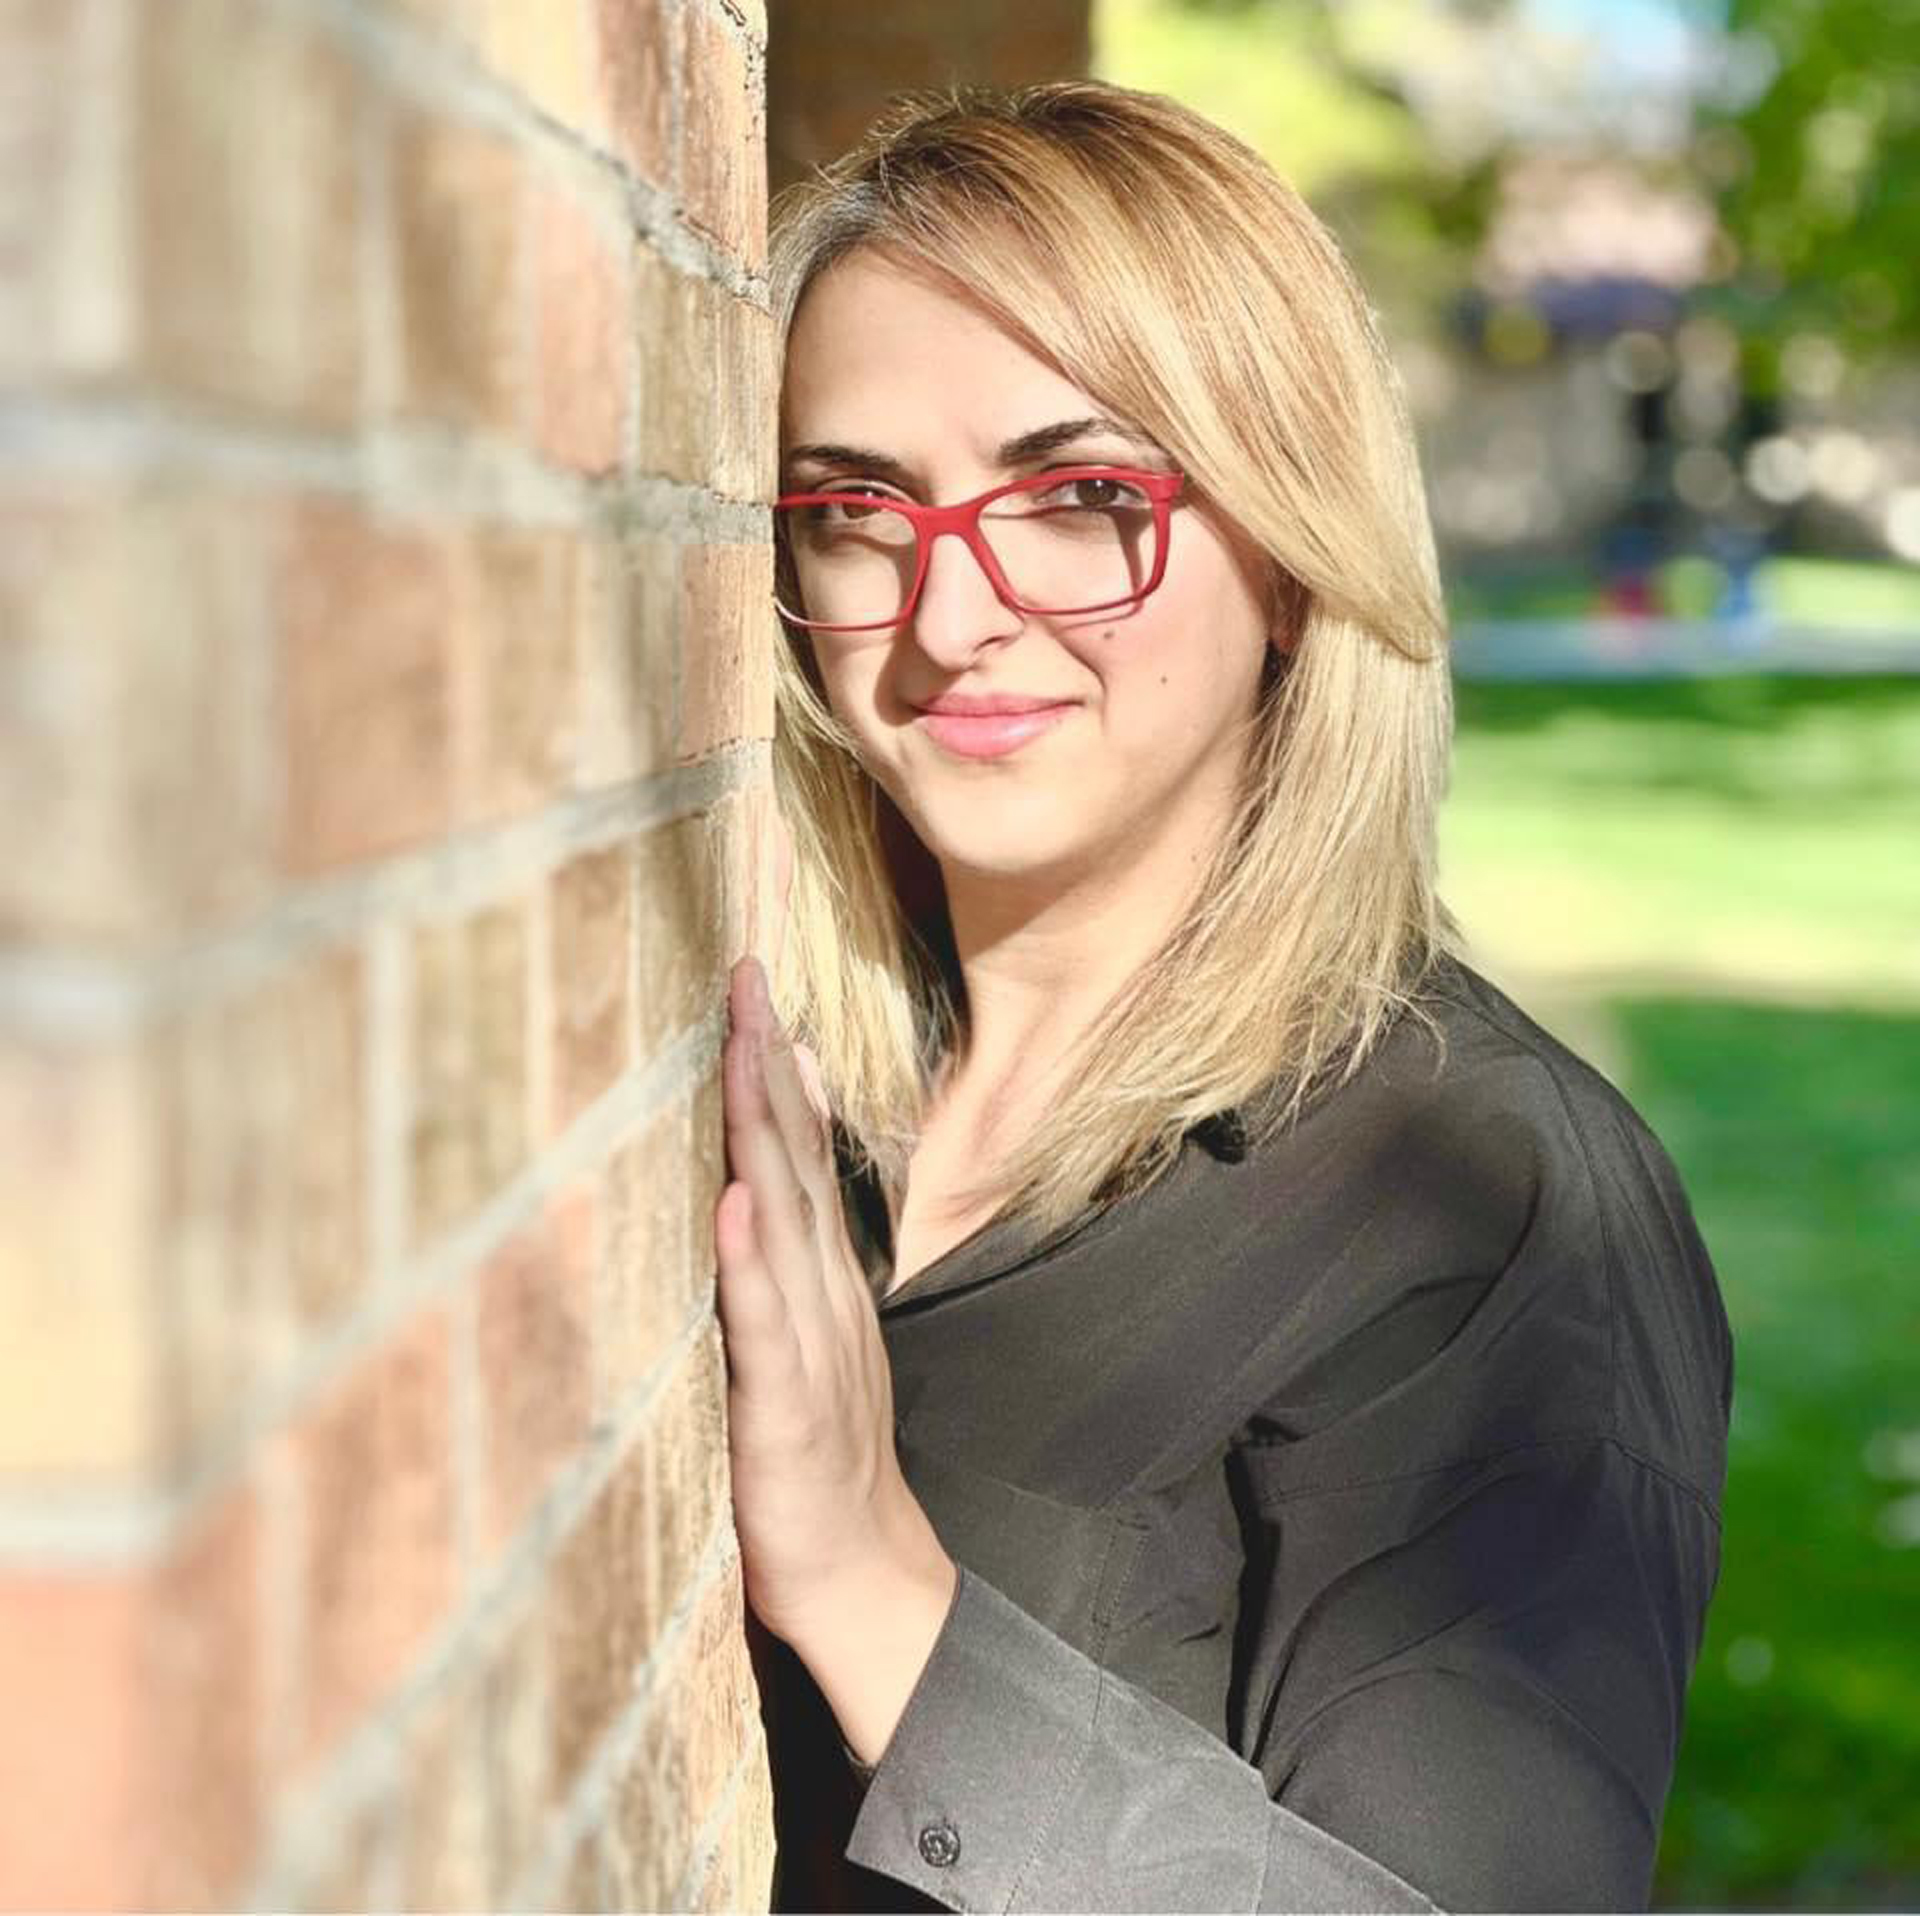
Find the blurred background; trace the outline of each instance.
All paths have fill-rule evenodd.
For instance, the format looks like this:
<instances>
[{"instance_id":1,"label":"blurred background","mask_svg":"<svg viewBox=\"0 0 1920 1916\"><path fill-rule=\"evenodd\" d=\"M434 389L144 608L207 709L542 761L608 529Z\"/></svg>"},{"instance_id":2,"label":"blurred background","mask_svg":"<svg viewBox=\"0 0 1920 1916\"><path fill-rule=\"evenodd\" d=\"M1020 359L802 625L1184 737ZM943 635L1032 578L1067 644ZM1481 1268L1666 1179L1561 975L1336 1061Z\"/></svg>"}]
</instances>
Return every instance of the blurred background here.
<instances>
[{"instance_id":1,"label":"blurred background","mask_svg":"<svg viewBox=\"0 0 1920 1916\"><path fill-rule=\"evenodd\" d=\"M1663 1837L1656 1896L1663 1907L1870 1908L1920 1904L1920 153L1920 7L1898 0L1102 0L969 9L969 46L906 6L870 35L878 76L861 71L850 9L775 5L768 55L773 184L852 140L888 84L959 77L1014 81L1079 70L1179 97L1250 141L1339 233L1383 317L1415 412L1455 625L1458 713L1455 783L1444 814L1442 889L1478 942L1483 968L1627 1092L1673 1152L1722 1277L1739 1360L1723 1560Z\"/></svg>"}]
</instances>

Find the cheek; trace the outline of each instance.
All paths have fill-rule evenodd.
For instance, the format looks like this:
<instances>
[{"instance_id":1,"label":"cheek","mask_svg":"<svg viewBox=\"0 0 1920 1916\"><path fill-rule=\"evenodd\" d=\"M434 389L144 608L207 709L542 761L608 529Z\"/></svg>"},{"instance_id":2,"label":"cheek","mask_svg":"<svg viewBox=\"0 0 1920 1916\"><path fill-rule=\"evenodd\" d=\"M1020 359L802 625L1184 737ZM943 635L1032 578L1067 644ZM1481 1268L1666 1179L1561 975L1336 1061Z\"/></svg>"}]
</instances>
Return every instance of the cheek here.
<instances>
[{"instance_id":1,"label":"cheek","mask_svg":"<svg viewBox=\"0 0 1920 1916\"><path fill-rule=\"evenodd\" d=\"M821 678L830 712L861 741L861 757L870 763L879 757L890 757L894 751L893 728L883 722L879 710L879 661L862 660L858 655L846 655L821 664Z\"/></svg>"},{"instance_id":2,"label":"cheek","mask_svg":"<svg viewBox=\"0 0 1920 1916\"><path fill-rule=\"evenodd\" d=\"M1149 698L1191 698L1209 672L1206 634L1220 612L1204 592L1162 592L1136 615L1091 626L1072 636L1071 647L1089 673L1101 683L1103 698L1118 704Z\"/></svg>"}]
</instances>

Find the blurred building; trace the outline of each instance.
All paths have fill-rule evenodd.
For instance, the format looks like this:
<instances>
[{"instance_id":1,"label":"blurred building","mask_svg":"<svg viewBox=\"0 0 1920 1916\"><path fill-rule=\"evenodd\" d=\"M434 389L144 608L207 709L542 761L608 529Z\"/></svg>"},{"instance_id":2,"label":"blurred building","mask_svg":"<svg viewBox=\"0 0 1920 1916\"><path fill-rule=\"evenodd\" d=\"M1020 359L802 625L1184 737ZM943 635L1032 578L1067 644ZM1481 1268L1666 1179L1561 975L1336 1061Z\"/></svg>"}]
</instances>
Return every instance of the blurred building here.
<instances>
[{"instance_id":1,"label":"blurred building","mask_svg":"<svg viewBox=\"0 0 1920 1916\"><path fill-rule=\"evenodd\" d=\"M894 90L966 82L1012 85L1084 73L1090 57L1090 0L974 0L965 6L936 0L772 0L768 6L767 111L770 186L774 191L800 173L851 147Z\"/></svg>"}]
</instances>

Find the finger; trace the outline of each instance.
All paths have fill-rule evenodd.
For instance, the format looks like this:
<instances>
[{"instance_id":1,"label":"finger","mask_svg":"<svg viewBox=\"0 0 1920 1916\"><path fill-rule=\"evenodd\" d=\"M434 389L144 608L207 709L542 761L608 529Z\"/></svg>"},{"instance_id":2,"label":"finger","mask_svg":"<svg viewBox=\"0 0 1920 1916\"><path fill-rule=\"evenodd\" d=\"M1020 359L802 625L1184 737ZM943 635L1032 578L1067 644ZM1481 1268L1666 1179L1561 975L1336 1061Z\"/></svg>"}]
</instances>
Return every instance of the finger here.
<instances>
[{"instance_id":1,"label":"finger","mask_svg":"<svg viewBox=\"0 0 1920 1916\"><path fill-rule=\"evenodd\" d=\"M804 1317L822 1289L822 1255L816 1230L818 1202L798 1174L789 1145L775 1113L763 1068L750 1055L759 1032L745 1015L739 1015L724 1048L722 1074L726 1147L731 1173L752 1187L754 1218L759 1247L795 1311Z\"/></svg>"},{"instance_id":2,"label":"finger","mask_svg":"<svg viewBox=\"0 0 1920 1916\"><path fill-rule=\"evenodd\" d=\"M837 1173L833 1164L829 1122L824 1109L824 1095L817 1098L803 1071L799 1050L783 1031L777 1028L764 1060L764 1078L775 1118L785 1140L794 1171L816 1210L816 1222L830 1222L838 1202Z\"/></svg>"},{"instance_id":3,"label":"finger","mask_svg":"<svg viewBox=\"0 0 1920 1916\"><path fill-rule=\"evenodd\" d=\"M829 1104L817 1061L807 1052L807 1066L801 1063L802 1046L798 1048L773 1012L764 971L759 970L745 1010L765 1041L763 1077L774 1117L786 1142L795 1174L806 1191L820 1219L831 1219L838 1205L837 1175L832 1156Z\"/></svg>"},{"instance_id":4,"label":"finger","mask_svg":"<svg viewBox=\"0 0 1920 1916\"><path fill-rule=\"evenodd\" d=\"M716 1304L730 1370L737 1385L752 1390L788 1378L799 1361L792 1319L783 1294L759 1249L750 1186L731 1180L722 1191L715 1210Z\"/></svg>"},{"instance_id":5,"label":"finger","mask_svg":"<svg viewBox=\"0 0 1920 1916\"><path fill-rule=\"evenodd\" d=\"M809 1046L795 1041L791 1053L810 1103L829 1138L829 1153L832 1117L831 1106L822 1070L817 1057Z\"/></svg>"}]
</instances>

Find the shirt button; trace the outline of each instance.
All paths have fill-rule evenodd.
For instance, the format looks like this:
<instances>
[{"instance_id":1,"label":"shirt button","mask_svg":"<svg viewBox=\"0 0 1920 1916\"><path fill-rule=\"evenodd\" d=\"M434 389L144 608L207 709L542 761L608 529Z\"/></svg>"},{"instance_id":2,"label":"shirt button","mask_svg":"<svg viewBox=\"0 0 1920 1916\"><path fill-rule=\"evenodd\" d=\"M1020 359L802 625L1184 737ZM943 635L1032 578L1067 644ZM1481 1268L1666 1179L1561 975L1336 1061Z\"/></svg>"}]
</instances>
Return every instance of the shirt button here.
<instances>
[{"instance_id":1,"label":"shirt button","mask_svg":"<svg viewBox=\"0 0 1920 1916\"><path fill-rule=\"evenodd\" d=\"M918 1836L918 1848L923 1859L931 1866L942 1868L952 1865L960 1855L960 1840L958 1832L950 1822L942 1820L922 1827Z\"/></svg>"}]
</instances>

